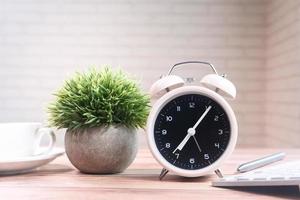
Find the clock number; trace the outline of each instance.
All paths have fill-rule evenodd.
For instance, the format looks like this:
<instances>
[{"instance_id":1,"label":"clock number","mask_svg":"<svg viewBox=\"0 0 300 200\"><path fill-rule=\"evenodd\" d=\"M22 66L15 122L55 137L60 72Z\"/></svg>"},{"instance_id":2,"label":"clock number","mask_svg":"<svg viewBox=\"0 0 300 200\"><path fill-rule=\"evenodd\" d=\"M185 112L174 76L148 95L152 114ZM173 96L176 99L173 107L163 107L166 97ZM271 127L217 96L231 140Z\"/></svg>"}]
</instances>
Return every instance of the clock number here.
<instances>
[{"instance_id":1,"label":"clock number","mask_svg":"<svg viewBox=\"0 0 300 200\"><path fill-rule=\"evenodd\" d=\"M214 146L218 148L219 149L220 148L219 143L214 143Z\"/></svg>"},{"instance_id":2,"label":"clock number","mask_svg":"<svg viewBox=\"0 0 300 200\"><path fill-rule=\"evenodd\" d=\"M170 148L170 143L166 143L165 146L166 148Z\"/></svg>"},{"instance_id":3,"label":"clock number","mask_svg":"<svg viewBox=\"0 0 300 200\"><path fill-rule=\"evenodd\" d=\"M177 106L177 112L180 112L181 111L181 107L179 106Z\"/></svg>"},{"instance_id":4,"label":"clock number","mask_svg":"<svg viewBox=\"0 0 300 200\"><path fill-rule=\"evenodd\" d=\"M173 120L172 116L166 116L166 121L172 121Z\"/></svg>"},{"instance_id":5,"label":"clock number","mask_svg":"<svg viewBox=\"0 0 300 200\"><path fill-rule=\"evenodd\" d=\"M195 159L194 158L190 158L189 161L192 165L193 164L195 163Z\"/></svg>"},{"instance_id":6,"label":"clock number","mask_svg":"<svg viewBox=\"0 0 300 200\"><path fill-rule=\"evenodd\" d=\"M179 157L179 153L175 153L176 159L180 158Z\"/></svg>"},{"instance_id":7,"label":"clock number","mask_svg":"<svg viewBox=\"0 0 300 200\"><path fill-rule=\"evenodd\" d=\"M167 134L167 130L165 129L162 130L162 135L166 135Z\"/></svg>"},{"instance_id":8,"label":"clock number","mask_svg":"<svg viewBox=\"0 0 300 200\"><path fill-rule=\"evenodd\" d=\"M223 130L222 129L218 129L218 135L222 135L223 134Z\"/></svg>"},{"instance_id":9,"label":"clock number","mask_svg":"<svg viewBox=\"0 0 300 200\"><path fill-rule=\"evenodd\" d=\"M219 121L219 117L220 116L216 115L215 114L214 121Z\"/></svg>"},{"instance_id":10,"label":"clock number","mask_svg":"<svg viewBox=\"0 0 300 200\"><path fill-rule=\"evenodd\" d=\"M189 102L189 108L195 108L195 103L193 102Z\"/></svg>"},{"instance_id":11,"label":"clock number","mask_svg":"<svg viewBox=\"0 0 300 200\"><path fill-rule=\"evenodd\" d=\"M209 154L204 154L204 159L207 160L209 159Z\"/></svg>"}]
</instances>

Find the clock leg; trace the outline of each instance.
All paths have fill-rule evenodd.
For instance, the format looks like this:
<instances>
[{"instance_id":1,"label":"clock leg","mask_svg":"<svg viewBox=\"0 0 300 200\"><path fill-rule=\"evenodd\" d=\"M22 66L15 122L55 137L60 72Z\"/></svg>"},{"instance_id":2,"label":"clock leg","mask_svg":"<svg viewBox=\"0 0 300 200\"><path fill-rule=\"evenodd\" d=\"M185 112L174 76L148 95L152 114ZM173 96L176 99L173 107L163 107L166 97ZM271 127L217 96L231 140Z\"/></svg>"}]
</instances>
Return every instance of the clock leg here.
<instances>
[{"instance_id":1,"label":"clock leg","mask_svg":"<svg viewBox=\"0 0 300 200\"><path fill-rule=\"evenodd\" d=\"M169 171L167 169L163 168L160 174L159 179L160 180L162 180L166 175Z\"/></svg>"},{"instance_id":2,"label":"clock leg","mask_svg":"<svg viewBox=\"0 0 300 200\"><path fill-rule=\"evenodd\" d=\"M216 170L215 171L216 175L220 178L223 178L223 176L220 170L218 169Z\"/></svg>"}]
</instances>

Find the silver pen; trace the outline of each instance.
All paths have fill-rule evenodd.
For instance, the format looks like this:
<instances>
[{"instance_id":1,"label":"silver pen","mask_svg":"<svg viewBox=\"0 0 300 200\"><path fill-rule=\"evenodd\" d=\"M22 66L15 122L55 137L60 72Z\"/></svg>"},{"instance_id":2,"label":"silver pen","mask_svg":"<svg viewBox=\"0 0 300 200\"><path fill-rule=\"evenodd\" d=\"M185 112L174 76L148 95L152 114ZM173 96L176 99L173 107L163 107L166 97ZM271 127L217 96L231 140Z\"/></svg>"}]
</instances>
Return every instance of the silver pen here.
<instances>
[{"instance_id":1,"label":"silver pen","mask_svg":"<svg viewBox=\"0 0 300 200\"><path fill-rule=\"evenodd\" d=\"M284 152L280 152L278 153L277 153L260 158L246 163L241 164L237 169L237 171L241 173L253 170L264 166L275 162L281 160L285 157L286 154Z\"/></svg>"}]
</instances>

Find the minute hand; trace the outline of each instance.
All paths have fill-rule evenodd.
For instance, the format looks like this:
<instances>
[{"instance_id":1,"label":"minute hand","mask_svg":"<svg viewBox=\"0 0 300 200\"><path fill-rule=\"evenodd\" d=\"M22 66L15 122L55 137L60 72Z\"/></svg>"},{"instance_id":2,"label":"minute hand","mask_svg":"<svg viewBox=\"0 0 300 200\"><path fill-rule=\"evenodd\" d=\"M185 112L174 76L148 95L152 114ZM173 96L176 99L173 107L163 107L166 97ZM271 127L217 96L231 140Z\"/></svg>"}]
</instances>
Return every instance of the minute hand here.
<instances>
[{"instance_id":1,"label":"minute hand","mask_svg":"<svg viewBox=\"0 0 300 200\"><path fill-rule=\"evenodd\" d=\"M212 107L213 106L209 106L198 120L192 128L193 129L195 130L203 119L205 117Z\"/></svg>"}]
</instances>

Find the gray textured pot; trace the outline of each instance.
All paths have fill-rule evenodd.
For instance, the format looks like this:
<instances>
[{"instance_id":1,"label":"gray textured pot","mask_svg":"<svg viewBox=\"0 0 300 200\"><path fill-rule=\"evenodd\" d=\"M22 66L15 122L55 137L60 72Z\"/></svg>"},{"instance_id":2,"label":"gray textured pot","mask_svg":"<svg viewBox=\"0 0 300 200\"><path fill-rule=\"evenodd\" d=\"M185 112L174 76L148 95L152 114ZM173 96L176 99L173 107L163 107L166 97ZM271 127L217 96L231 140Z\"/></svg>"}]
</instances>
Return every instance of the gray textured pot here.
<instances>
[{"instance_id":1,"label":"gray textured pot","mask_svg":"<svg viewBox=\"0 0 300 200\"><path fill-rule=\"evenodd\" d=\"M80 171L84 173L103 174L119 173L123 171L132 163L135 158L137 153L138 139L137 133L135 129L129 129L125 127L120 127L111 126L105 127L90 128L79 130L67 130L65 137L65 143L66 153L69 159L74 166Z\"/></svg>"}]
</instances>

